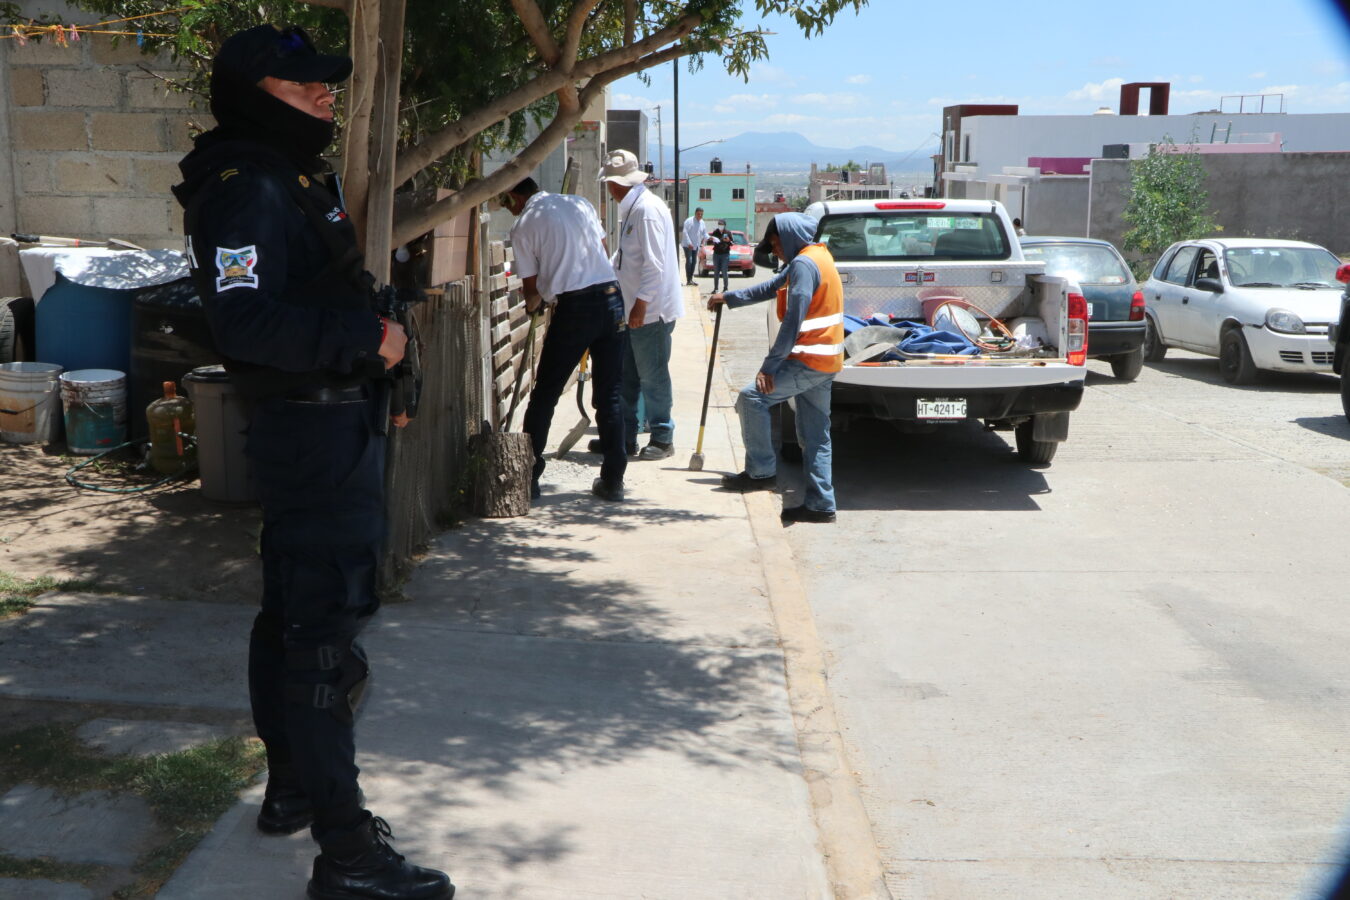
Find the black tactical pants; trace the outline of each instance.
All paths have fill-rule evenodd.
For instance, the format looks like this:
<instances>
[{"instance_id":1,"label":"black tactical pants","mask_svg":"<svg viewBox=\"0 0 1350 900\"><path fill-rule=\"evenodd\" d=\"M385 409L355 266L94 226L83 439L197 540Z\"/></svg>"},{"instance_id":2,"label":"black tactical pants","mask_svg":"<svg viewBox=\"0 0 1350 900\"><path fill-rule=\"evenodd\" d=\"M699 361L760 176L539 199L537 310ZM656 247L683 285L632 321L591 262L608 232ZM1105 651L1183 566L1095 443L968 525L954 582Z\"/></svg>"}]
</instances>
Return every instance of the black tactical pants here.
<instances>
[{"instance_id":1,"label":"black tactical pants","mask_svg":"<svg viewBox=\"0 0 1350 900\"><path fill-rule=\"evenodd\" d=\"M250 640L249 683L254 722L272 766L290 766L315 809L313 836L318 841L361 820L352 722L343 685L362 673L353 668L364 663L353 656L352 643L378 605L374 584L379 551L384 534L383 479L386 440L373 421L379 405L370 399L339 403L319 403L276 399L261 402L251 417L246 449L263 513L262 541L263 599Z\"/></svg>"}]
</instances>

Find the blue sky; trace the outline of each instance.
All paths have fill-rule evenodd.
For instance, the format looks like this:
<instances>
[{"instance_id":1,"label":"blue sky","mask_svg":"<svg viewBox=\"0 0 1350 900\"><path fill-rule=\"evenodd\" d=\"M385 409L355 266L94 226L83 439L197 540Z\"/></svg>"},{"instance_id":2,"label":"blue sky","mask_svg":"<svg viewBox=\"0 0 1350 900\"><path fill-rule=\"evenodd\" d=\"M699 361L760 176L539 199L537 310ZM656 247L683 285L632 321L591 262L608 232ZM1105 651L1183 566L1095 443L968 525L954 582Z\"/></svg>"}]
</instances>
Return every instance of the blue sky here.
<instances>
[{"instance_id":1,"label":"blue sky","mask_svg":"<svg viewBox=\"0 0 1350 900\"><path fill-rule=\"evenodd\" d=\"M748 16L743 21L778 33L768 38L770 59L753 67L749 83L727 75L718 60L709 59L700 73L680 72L680 142L683 147L748 131L797 131L819 145L838 147L872 145L904 153L935 144L942 106L958 103L1017 103L1024 114L1090 114L1105 105L1116 109L1122 81L1166 81L1172 84L1171 113L1219 108L1222 95L1284 93L1287 113L1350 112L1350 32L1332 0L1232 0L1103 2L1048 0L1019 4L970 0L959 4L873 0L859 14L845 13L823 35L807 41L789 20ZM672 142L672 66L652 70L650 86L633 76L614 83L611 108L661 108L667 149Z\"/></svg>"}]
</instances>

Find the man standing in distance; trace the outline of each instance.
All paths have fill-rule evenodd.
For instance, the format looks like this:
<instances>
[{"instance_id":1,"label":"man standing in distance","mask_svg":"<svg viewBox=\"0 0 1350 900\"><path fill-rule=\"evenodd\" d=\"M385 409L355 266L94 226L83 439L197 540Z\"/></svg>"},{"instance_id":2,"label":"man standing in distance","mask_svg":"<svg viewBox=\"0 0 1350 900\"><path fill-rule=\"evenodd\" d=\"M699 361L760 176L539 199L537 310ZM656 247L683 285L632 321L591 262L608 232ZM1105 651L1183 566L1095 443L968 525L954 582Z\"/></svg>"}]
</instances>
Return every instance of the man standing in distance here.
<instances>
[{"instance_id":1,"label":"man standing in distance","mask_svg":"<svg viewBox=\"0 0 1350 900\"><path fill-rule=\"evenodd\" d=\"M684 252L686 281L686 285L695 285L694 273L699 250L706 242L708 235L706 224L703 220L704 209L700 207L695 209L693 216L687 218L683 224L681 236L681 246Z\"/></svg>"},{"instance_id":2,"label":"man standing in distance","mask_svg":"<svg viewBox=\"0 0 1350 900\"><path fill-rule=\"evenodd\" d=\"M600 476L593 481L592 492L603 499L620 502L624 497L623 477L627 466L620 395L620 387L628 341L623 296L605 249L603 229L592 205L582 197L541 191L532 178L525 178L501 197L501 205L517 217L510 234L514 255L514 272L522 278L526 307L533 315L544 302L556 303L524 420L525 431L530 435L534 457L532 496L539 497L539 479L545 468L544 453L553 414L567 380L585 350L590 349L593 377L592 401L600 434L598 447L604 456Z\"/></svg>"},{"instance_id":3,"label":"man standing in distance","mask_svg":"<svg viewBox=\"0 0 1350 900\"><path fill-rule=\"evenodd\" d=\"M736 405L741 420L745 450L745 470L722 478L724 488L737 491L772 490L776 485L776 456L771 437L770 408L777 404L796 397L796 425L806 478L804 505L783 509L781 516L784 523L802 522L831 523L836 517L832 475L830 424L830 401L834 376L842 369L843 333L842 284L829 251L823 244L813 243L818 221L802 213L776 214L757 250L775 254L786 266L776 277L746 289L710 295L707 306L712 312L724 303L733 308L776 297L780 330L753 383L740 391Z\"/></svg>"},{"instance_id":4,"label":"man standing in distance","mask_svg":"<svg viewBox=\"0 0 1350 900\"><path fill-rule=\"evenodd\" d=\"M665 459L673 455L673 393L669 369L673 328L684 312L671 214L665 203L643 185L647 175L632 152L620 149L609 154L599 176L618 205L619 230L616 253L612 256L627 310L628 348L624 364L622 390L625 444L629 450L636 449L639 396L643 400L651 434L650 442L638 455L645 460Z\"/></svg>"},{"instance_id":5,"label":"man standing in distance","mask_svg":"<svg viewBox=\"0 0 1350 900\"><path fill-rule=\"evenodd\" d=\"M324 83L345 80L353 70L350 58L319 54L303 29L260 25L226 39L212 64L210 108L218 123L180 164L186 181L173 189L183 206L190 262L216 346L250 411L246 450L262 512L263 597L250 637L249 686L255 728L266 749L270 774L256 826L267 834L289 834L307 826L320 847L307 892L312 899L448 900L455 891L444 873L411 865L389 845L390 826L364 809L355 761L353 720L365 691L370 668L357 636L379 606L374 584L384 531L385 416L381 375L402 358L407 339L399 325L372 312L371 276L365 272L354 229L319 156L334 141L333 95Z\"/></svg>"}]
</instances>

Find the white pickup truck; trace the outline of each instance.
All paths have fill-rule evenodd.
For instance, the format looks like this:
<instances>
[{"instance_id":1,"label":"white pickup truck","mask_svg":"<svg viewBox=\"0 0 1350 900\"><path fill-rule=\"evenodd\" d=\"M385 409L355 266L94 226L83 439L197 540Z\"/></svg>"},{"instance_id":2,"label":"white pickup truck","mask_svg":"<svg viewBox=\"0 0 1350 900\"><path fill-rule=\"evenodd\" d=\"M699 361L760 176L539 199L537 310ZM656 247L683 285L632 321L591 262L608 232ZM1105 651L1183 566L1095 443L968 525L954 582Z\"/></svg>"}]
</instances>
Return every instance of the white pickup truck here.
<instances>
[{"instance_id":1,"label":"white pickup truck","mask_svg":"<svg viewBox=\"0 0 1350 900\"><path fill-rule=\"evenodd\" d=\"M1010 219L1002 205L994 201L928 199L816 202L805 211L820 221L816 239L829 247L843 282L845 315L876 323L865 329L850 325L843 368L834 381L832 404L836 425L858 415L894 421L905 431L924 431L943 423L974 419L1000 430L1014 430L1018 455L1029 463L1048 464L1068 434L1069 413L1081 403L1086 368L1088 308L1076 284L1044 273L1044 263L1025 259ZM973 356L950 352L907 352L904 344L891 340L886 326L928 324L968 333L976 345ZM783 436L795 433L784 421ZM770 311L771 335L778 331Z\"/></svg>"}]
</instances>

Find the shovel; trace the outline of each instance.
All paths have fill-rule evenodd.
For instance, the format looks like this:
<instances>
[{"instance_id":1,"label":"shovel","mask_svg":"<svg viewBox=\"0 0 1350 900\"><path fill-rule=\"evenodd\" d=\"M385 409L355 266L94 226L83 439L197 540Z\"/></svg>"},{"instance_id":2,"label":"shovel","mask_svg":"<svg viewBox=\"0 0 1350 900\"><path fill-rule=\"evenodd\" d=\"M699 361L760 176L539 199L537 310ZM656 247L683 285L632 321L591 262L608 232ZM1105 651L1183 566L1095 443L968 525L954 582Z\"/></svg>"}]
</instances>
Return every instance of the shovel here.
<instances>
[{"instance_id":1,"label":"shovel","mask_svg":"<svg viewBox=\"0 0 1350 900\"><path fill-rule=\"evenodd\" d=\"M529 321L529 328L525 348L518 366L510 405L501 428L502 432L509 432L512 420L520 398L520 392L527 366L531 367L529 371L533 372L532 360L536 328L543 315L542 310L530 314Z\"/></svg>"},{"instance_id":2,"label":"shovel","mask_svg":"<svg viewBox=\"0 0 1350 900\"><path fill-rule=\"evenodd\" d=\"M584 385L587 380L587 365L589 354L587 349L581 358L577 383L577 405L582 416L581 420L576 424L560 442L556 454L556 458L561 458L579 441L591 424L591 420L585 408L584 399Z\"/></svg>"},{"instance_id":3,"label":"shovel","mask_svg":"<svg viewBox=\"0 0 1350 900\"><path fill-rule=\"evenodd\" d=\"M717 307L714 329L709 355L709 360L701 413L696 449L691 458L688 468L692 471L702 471L704 467L704 457L702 450L712 380L722 313L725 303Z\"/></svg>"}]
</instances>

